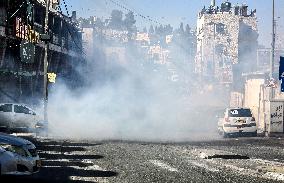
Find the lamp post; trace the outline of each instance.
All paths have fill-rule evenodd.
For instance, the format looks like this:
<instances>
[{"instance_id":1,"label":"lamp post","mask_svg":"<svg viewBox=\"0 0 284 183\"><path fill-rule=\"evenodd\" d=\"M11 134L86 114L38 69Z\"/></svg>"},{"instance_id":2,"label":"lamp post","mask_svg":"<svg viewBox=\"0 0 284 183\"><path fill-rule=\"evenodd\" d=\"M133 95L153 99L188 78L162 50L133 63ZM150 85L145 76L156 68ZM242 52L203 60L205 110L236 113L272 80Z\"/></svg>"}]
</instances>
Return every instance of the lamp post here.
<instances>
[{"instance_id":1,"label":"lamp post","mask_svg":"<svg viewBox=\"0 0 284 183\"><path fill-rule=\"evenodd\" d=\"M272 9L272 36L271 51L270 67L270 78L273 78L274 68L275 52L275 33L276 35L275 31L276 33L275 26L275 0L273 0L272 5L273 6Z\"/></svg>"},{"instance_id":2,"label":"lamp post","mask_svg":"<svg viewBox=\"0 0 284 183\"><path fill-rule=\"evenodd\" d=\"M47 78L48 60L48 53L49 47L48 38L45 40L45 44L44 51L45 49L44 60L44 87L43 93L44 99L44 121L47 122L48 122L47 106L48 100L48 89L47 87L48 83ZM48 37L48 23L49 19L48 20L49 10L50 0L45 0L46 7L45 20L45 24L44 31L45 35L42 37Z\"/></svg>"}]
</instances>

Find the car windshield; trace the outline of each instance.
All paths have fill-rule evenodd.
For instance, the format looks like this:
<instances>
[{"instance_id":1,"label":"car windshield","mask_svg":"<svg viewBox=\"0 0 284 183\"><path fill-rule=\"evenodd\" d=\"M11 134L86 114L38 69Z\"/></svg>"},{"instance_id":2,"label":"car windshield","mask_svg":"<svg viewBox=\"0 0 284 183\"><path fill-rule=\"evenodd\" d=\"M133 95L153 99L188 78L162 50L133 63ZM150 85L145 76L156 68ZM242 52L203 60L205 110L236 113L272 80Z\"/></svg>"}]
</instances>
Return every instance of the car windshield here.
<instances>
[{"instance_id":1,"label":"car windshield","mask_svg":"<svg viewBox=\"0 0 284 183\"><path fill-rule=\"evenodd\" d=\"M233 109L229 110L229 117L252 117L252 114L250 109Z\"/></svg>"}]
</instances>

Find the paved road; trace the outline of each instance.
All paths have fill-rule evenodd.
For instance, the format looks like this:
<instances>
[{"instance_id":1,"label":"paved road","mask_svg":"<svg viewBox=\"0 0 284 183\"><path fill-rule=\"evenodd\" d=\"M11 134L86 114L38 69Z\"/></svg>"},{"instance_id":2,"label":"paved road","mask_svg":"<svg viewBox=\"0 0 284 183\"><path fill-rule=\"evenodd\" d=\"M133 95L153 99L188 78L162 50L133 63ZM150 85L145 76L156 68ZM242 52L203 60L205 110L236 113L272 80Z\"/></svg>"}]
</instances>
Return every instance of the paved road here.
<instances>
[{"instance_id":1,"label":"paved road","mask_svg":"<svg viewBox=\"0 0 284 183\"><path fill-rule=\"evenodd\" d=\"M201 142L173 143L154 143L142 142L108 141L104 142L82 141L78 142L47 139L31 139L37 144L43 163L43 168L39 174L29 177L6 177L2 178L3 182L33 182L37 183L44 182L78 182L82 183L95 182L103 182L124 183L133 182L137 183L154 182L203 182L217 182L247 182L251 183L258 182L280 182L284 181L284 154L283 150L284 140L280 139L242 138L238 139L230 139Z\"/></svg>"}]
</instances>

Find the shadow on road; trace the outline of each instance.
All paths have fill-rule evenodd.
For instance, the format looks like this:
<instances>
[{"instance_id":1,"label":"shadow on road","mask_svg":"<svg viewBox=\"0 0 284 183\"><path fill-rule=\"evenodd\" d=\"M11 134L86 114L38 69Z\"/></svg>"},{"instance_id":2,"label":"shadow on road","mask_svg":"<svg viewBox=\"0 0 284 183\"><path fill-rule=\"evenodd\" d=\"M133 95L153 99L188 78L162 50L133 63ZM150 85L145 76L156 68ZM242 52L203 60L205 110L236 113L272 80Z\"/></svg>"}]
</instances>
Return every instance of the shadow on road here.
<instances>
[{"instance_id":1,"label":"shadow on road","mask_svg":"<svg viewBox=\"0 0 284 183\"><path fill-rule=\"evenodd\" d=\"M86 150L86 147L93 146L102 145L100 144L76 143L72 143L64 141L59 142L53 141L45 141L41 142L36 140L32 138L28 138L38 147L40 157L43 161L42 163L43 167L41 168L40 172L31 176L4 176L0 177L0 182L3 183L70 183L83 183L94 182L99 179L116 176L119 174L117 172L111 171L97 170L97 168L92 161L104 158L104 156L100 155L85 154Z\"/></svg>"}]
</instances>

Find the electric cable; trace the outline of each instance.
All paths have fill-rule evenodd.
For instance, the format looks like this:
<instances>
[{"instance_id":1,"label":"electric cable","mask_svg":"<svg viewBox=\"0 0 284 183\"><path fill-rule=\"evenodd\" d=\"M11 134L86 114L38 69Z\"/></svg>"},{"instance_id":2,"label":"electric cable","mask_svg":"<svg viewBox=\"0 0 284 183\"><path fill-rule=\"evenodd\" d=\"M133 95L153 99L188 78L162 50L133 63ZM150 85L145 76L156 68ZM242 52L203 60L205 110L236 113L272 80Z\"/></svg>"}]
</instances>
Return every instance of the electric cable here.
<instances>
[{"instance_id":1,"label":"electric cable","mask_svg":"<svg viewBox=\"0 0 284 183\"><path fill-rule=\"evenodd\" d=\"M117 1L113 0L106 0L104 1L109 1L122 9L126 10L128 12L133 12L135 16L138 16L142 18L142 19L152 23L154 23L158 25L163 25L163 24L156 20L155 20L149 16L147 16L137 12L138 11L134 11L125 6L121 4Z\"/></svg>"},{"instance_id":2,"label":"electric cable","mask_svg":"<svg viewBox=\"0 0 284 183\"><path fill-rule=\"evenodd\" d=\"M68 31L70 35L72 40L79 51L82 52L83 55L86 55L83 50L78 44L75 39L73 34L70 29L68 25L66 26ZM62 18L66 24L69 24L69 22L67 22L65 17L64 16L64 15L60 6L59 7L59 13L64 17ZM72 21L70 17L69 16L72 25L75 26L75 24L72 24ZM67 5L66 6L67 8ZM78 41L78 38L77 39Z\"/></svg>"}]
</instances>

